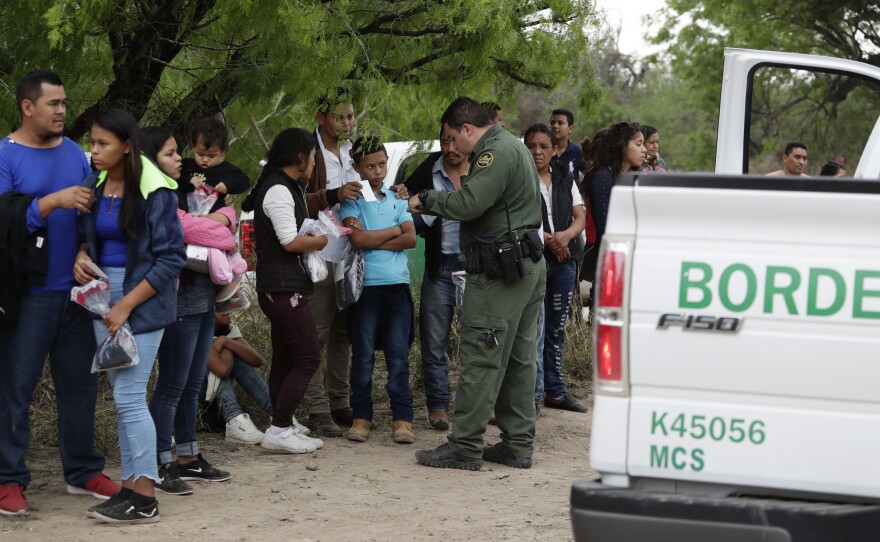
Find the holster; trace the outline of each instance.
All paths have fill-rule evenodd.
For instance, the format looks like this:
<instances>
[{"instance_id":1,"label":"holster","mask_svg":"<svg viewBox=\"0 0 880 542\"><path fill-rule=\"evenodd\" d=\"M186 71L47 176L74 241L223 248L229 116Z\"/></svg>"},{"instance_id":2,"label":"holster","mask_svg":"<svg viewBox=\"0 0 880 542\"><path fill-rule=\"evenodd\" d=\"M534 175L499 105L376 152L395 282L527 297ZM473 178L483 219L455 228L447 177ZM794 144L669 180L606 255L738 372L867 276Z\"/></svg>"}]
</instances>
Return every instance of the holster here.
<instances>
[{"instance_id":1,"label":"holster","mask_svg":"<svg viewBox=\"0 0 880 542\"><path fill-rule=\"evenodd\" d=\"M532 259L532 261L536 263L542 260L543 254L543 244L540 231L534 230L529 230L524 234L524 238L522 241L522 247L523 255Z\"/></svg>"},{"instance_id":2,"label":"holster","mask_svg":"<svg viewBox=\"0 0 880 542\"><path fill-rule=\"evenodd\" d=\"M543 256L542 244L537 230L530 230L525 233L523 241L515 240L515 236L503 236L491 243L484 243L476 242L463 250L462 256L465 271L470 275L484 273L488 279L502 279L508 284L513 283L526 275L523 265L523 258L528 257L534 262L539 262Z\"/></svg>"}]
</instances>

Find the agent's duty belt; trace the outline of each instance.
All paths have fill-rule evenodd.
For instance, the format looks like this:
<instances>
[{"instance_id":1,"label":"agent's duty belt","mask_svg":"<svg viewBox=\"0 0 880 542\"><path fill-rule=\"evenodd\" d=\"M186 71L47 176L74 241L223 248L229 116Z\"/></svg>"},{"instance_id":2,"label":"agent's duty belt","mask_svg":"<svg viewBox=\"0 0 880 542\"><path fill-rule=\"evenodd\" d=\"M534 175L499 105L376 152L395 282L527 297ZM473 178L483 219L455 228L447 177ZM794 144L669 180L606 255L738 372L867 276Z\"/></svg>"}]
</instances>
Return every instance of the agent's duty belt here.
<instances>
[{"instance_id":1,"label":"agent's duty belt","mask_svg":"<svg viewBox=\"0 0 880 542\"><path fill-rule=\"evenodd\" d=\"M490 243L476 242L463 250L464 265L465 271L469 274L485 273L487 278L493 279L502 278L507 285L514 283L525 275L523 264L523 258L527 257L537 264L543 257L543 247L537 230L530 230L525 233L523 241L518 240L516 233L512 232L501 237Z\"/></svg>"}]
</instances>

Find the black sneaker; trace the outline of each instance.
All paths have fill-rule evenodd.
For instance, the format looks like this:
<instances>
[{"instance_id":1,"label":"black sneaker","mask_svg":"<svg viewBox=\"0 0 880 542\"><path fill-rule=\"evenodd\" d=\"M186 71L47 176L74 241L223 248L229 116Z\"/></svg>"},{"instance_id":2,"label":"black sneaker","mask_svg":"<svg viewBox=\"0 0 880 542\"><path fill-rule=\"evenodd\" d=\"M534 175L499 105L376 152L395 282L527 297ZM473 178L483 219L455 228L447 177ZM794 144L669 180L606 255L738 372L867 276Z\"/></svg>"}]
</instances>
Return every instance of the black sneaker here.
<instances>
[{"instance_id":1,"label":"black sneaker","mask_svg":"<svg viewBox=\"0 0 880 542\"><path fill-rule=\"evenodd\" d=\"M330 414L322 413L324 414L309 414L306 424L311 430L322 436L334 438L335 437L343 437L344 431L334 420Z\"/></svg>"},{"instance_id":2,"label":"black sneaker","mask_svg":"<svg viewBox=\"0 0 880 542\"><path fill-rule=\"evenodd\" d=\"M101 521L113 523L125 523L129 524L152 523L158 522L160 518L157 501L153 498L153 502L145 506L137 507L128 500L123 501L115 506L94 511L92 517Z\"/></svg>"},{"instance_id":3,"label":"black sneaker","mask_svg":"<svg viewBox=\"0 0 880 542\"><path fill-rule=\"evenodd\" d=\"M582 413L586 413L588 411L587 407L582 405L570 395L566 393L561 399L551 399L549 396L545 398L544 405L550 408L552 408L570 411Z\"/></svg>"},{"instance_id":4,"label":"black sneaker","mask_svg":"<svg viewBox=\"0 0 880 542\"><path fill-rule=\"evenodd\" d=\"M353 422L353 411L349 406L344 408L331 410L330 414L334 422L341 428L348 428L352 426Z\"/></svg>"},{"instance_id":5,"label":"black sneaker","mask_svg":"<svg viewBox=\"0 0 880 542\"><path fill-rule=\"evenodd\" d=\"M193 493L193 488L188 484L181 480L177 463L171 462L159 467L159 476L162 480L154 487L158 490L170 495L189 495Z\"/></svg>"},{"instance_id":6,"label":"black sneaker","mask_svg":"<svg viewBox=\"0 0 880 542\"><path fill-rule=\"evenodd\" d=\"M178 471L180 475L180 479L185 481L192 480L200 480L212 482L221 482L229 480L231 476L231 473L214 468L200 453L195 461L185 464L177 464Z\"/></svg>"},{"instance_id":7,"label":"black sneaker","mask_svg":"<svg viewBox=\"0 0 880 542\"><path fill-rule=\"evenodd\" d=\"M483 452L483 459L487 461L521 469L529 469L532 465L532 459L525 457L517 457L503 441L492 446L485 448Z\"/></svg>"},{"instance_id":8,"label":"black sneaker","mask_svg":"<svg viewBox=\"0 0 880 542\"><path fill-rule=\"evenodd\" d=\"M482 459L475 459L460 454L452 450L447 442L431 450L419 450L414 454L418 463L431 467L438 468L453 468L465 470L476 471L482 467Z\"/></svg>"},{"instance_id":9,"label":"black sneaker","mask_svg":"<svg viewBox=\"0 0 880 542\"><path fill-rule=\"evenodd\" d=\"M95 512L106 510L127 501L133 491L122 489L128 492L127 496L123 497L121 492L113 495L108 499L87 509L86 514L87 517L96 518Z\"/></svg>"}]
</instances>

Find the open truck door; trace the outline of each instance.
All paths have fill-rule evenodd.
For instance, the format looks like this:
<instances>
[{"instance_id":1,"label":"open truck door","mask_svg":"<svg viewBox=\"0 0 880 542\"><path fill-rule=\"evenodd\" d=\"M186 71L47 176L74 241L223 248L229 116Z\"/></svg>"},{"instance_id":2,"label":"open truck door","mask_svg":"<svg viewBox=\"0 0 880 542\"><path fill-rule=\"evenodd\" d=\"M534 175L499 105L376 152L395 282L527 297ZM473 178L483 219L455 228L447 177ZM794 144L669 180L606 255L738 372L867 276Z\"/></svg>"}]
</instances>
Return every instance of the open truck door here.
<instances>
[{"instance_id":1,"label":"open truck door","mask_svg":"<svg viewBox=\"0 0 880 542\"><path fill-rule=\"evenodd\" d=\"M717 140L715 173L724 174L763 174L768 172L750 170L750 147L752 143L753 119L758 112L754 109L755 102L756 80L762 76L762 70L776 69L797 71L803 76L813 73L837 75L843 77L852 77L865 81L874 88L880 88L880 68L850 60L793 53L727 48L725 54ZM873 130L868 130L859 138L866 142L857 167L850 165L849 175L856 178L880 178L880 119L874 114ZM827 157L817 156L811 160L822 160Z\"/></svg>"}]
</instances>

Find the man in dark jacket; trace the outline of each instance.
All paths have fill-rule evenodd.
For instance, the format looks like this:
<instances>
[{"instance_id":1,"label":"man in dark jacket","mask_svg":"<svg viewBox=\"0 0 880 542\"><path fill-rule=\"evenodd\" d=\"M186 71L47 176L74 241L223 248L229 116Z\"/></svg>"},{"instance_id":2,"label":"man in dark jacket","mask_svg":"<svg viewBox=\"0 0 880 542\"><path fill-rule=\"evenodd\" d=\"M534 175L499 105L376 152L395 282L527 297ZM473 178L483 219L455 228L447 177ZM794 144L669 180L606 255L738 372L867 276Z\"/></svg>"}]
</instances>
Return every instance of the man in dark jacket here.
<instances>
[{"instance_id":1,"label":"man in dark jacket","mask_svg":"<svg viewBox=\"0 0 880 542\"><path fill-rule=\"evenodd\" d=\"M29 237L27 233L27 212L33 200L33 196L19 192L9 191L0 196L0 276L5 277L0 283L0 329L17 325L22 292L27 286L29 279L27 269L33 267L24 259L29 252L37 252L42 259L39 272L33 272L35 280L44 280L48 264L46 244L40 240L38 231Z\"/></svg>"},{"instance_id":2,"label":"man in dark jacket","mask_svg":"<svg viewBox=\"0 0 880 542\"><path fill-rule=\"evenodd\" d=\"M428 421L432 428L445 431L449 426L447 413L450 397L448 385L448 361L446 353L456 301L455 285L452 280L452 273L463 270L463 265L460 261L459 234L460 221L426 215L413 215L417 232L425 238L425 271L422 285L419 318L423 376L428 412ZM440 153L431 153L404 184L410 194L416 194L422 190L434 190L452 192L461 188L462 179L467 173L469 166L467 157L456 149L449 134L440 132Z\"/></svg>"}]
</instances>

